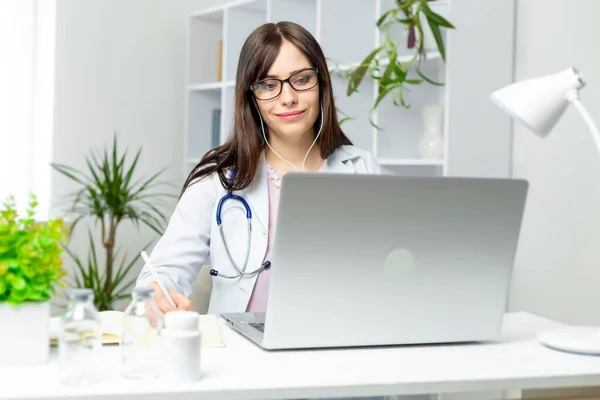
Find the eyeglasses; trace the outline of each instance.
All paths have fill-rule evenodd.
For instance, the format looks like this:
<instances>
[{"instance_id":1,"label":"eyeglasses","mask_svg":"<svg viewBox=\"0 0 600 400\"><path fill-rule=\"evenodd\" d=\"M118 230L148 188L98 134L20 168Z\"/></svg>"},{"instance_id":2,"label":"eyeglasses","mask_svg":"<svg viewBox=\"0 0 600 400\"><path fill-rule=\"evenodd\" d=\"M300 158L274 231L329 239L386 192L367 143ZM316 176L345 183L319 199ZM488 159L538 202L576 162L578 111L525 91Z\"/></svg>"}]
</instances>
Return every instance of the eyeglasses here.
<instances>
[{"instance_id":1,"label":"eyeglasses","mask_svg":"<svg viewBox=\"0 0 600 400\"><path fill-rule=\"evenodd\" d=\"M314 88L318 83L318 68L308 68L295 72L286 79L278 79L272 78L261 80L250 86L250 89L255 97L259 100L269 100L277 97L281 94L283 85L287 81L293 89L297 91L304 91Z\"/></svg>"}]
</instances>

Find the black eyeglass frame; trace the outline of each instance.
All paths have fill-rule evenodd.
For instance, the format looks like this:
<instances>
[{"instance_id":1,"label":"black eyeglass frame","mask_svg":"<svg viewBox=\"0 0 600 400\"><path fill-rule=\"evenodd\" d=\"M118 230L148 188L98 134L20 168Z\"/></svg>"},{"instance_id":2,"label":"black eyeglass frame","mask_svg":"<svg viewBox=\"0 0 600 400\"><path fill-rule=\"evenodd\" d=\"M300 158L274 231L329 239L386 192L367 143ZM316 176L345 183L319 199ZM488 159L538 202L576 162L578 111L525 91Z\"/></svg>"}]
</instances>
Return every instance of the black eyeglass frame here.
<instances>
[{"instance_id":1,"label":"black eyeglass frame","mask_svg":"<svg viewBox=\"0 0 600 400\"><path fill-rule=\"evenodd\" d=\"M249 90L254 97L258 100L271 100L279 96L282 92L284 83L289 83L292 88L297 92L301 92L313 89L315 87L319 84L319 71L317 67L309 67L297 71L292 74L286 79L270 78L263 79L249 86ZM309 88L303 89L296 89L290 80L296 75L309 70L314 70L316 73L317 79L315 84ZM256 95L254 91L255 85L259 84L266 81L280 81L280 90L275 96L267 98L260 98Z\"/></svg>"}]
</instances>

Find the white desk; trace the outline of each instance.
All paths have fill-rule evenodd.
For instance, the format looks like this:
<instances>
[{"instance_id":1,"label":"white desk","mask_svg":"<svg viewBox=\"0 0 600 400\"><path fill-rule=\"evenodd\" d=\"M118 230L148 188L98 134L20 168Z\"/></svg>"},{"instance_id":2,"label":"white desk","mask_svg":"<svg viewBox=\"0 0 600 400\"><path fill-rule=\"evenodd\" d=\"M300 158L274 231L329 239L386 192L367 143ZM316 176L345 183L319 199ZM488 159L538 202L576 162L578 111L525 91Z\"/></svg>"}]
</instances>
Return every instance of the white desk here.
<instances>
[{"instance_id":1,"label":"white desk","mask_svg":"<svg viewBox=\"0 0 600 400\"><path fill-rule=\"evenodd\" d=\"M329 397L447 393L542 388L600 386L600 357L574 355L553 351L538 344L534 339L536 329L559 326L555 323L526 313L507 314L502 342L492 344L371 348L336 350L267 352L260 349L228 328L223 328L227 347L204 349L202 362L205 375L201 381L191 384L173 387L157 380L149 383L121 379L119 369L118 347L103 348L106 375L103 382L88 388L66 388L59 385L56 378L56 366L54 362L34 367L14 367L0 370L0 399L204 399L280 399Z\"/></svg>"}]
</instances>

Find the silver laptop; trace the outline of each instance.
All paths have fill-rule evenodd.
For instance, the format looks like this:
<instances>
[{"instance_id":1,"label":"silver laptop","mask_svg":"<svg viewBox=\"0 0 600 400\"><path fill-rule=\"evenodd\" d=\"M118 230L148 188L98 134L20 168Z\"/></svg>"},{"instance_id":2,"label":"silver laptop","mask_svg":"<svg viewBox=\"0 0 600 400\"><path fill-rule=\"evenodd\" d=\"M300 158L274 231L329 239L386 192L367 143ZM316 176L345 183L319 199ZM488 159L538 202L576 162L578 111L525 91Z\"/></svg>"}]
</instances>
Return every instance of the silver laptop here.
<instances>
[{"instance_id":1,"label":"silver laptop","mask_svg":"<svg viewBox=\"0 0 600 400\"><path fill-rule=\"evenodd\" d=\"M282 180L280 204L272 263L269 299L266 313L222 314L232 327L265 349L295 349L491 341L498 338L503 320L528 187L524 180L445 177L419 177L318 173L287 173Z\"/></svg>"}]
</instances>

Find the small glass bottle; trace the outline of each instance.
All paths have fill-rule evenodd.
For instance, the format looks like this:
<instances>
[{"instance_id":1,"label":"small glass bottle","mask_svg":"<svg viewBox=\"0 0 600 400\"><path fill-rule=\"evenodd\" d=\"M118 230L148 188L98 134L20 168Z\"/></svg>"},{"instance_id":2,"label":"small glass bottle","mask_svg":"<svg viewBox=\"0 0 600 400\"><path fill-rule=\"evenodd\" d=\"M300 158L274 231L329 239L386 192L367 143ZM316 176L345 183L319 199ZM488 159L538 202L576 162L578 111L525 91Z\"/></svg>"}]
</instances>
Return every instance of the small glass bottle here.
<instances>
[{"instance_id":1,"label":"small glass bottle","mask_svg":"<svg viewBox=\"0 0 600 400\"><path fill-rule=\"evenodd\" d=\"M94 304L94 294L91 289L79 288L70 291L68 308L63 316L58 343L58 368L60 382L65 385L86 385L94 383L98 378L98 374L95 368L98 364L101 347L101 334L99 313Z\"/></svg>"},{"instance_id":2,"label":"small glass bottle","mask_svg":"<svg viewBox=\"0 0 600 400\"><path fill-rule=\"evenodd\" d=\"M122 368L124 377L132 379L149 379L156 378L160 371L160 336L163 328L164 320L163 314L156 304L154 298L154 290L149 287L135 287L132 294L132 301L125 310L123 332L121 339L121 348Z\"/></svg>"}]
</instances>

